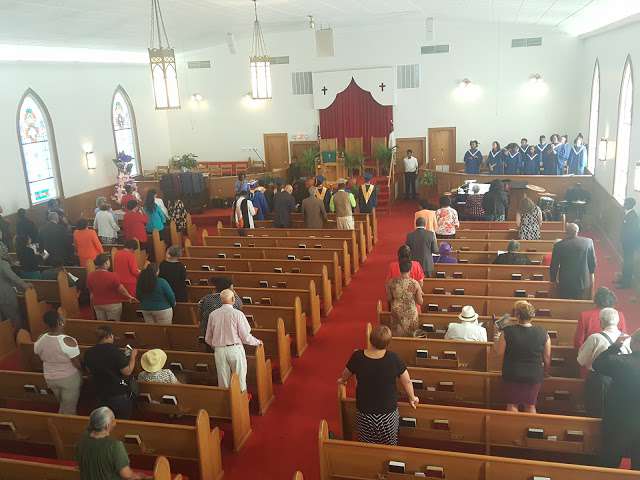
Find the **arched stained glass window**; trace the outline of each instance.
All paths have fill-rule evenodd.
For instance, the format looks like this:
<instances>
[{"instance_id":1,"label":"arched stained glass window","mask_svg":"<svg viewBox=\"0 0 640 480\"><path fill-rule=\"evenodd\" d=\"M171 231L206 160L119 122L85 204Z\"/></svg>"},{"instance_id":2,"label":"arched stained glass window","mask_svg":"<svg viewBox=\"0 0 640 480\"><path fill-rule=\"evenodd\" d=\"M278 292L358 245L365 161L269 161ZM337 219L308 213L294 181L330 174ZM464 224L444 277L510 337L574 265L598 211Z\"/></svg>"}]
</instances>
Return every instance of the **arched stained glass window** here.
<instances>
[{"instance_id":1,"label":"arched stained glass window","mask_svg":"<svg viewBox=\"0 0 640 480\"><path fill-rule=\"evenodd\" d=\"M596 61L593 74L591 96L590 114L588 144L588 158L587 167L590 173L594 174L596 164L599 141L598 137L599 121L600 91L600 76L598 59Z\"/></svg>"},{"instance_id":2,"label":"arched stained glass window","mask_svg":"<svg viewBox=\"0 0 640 480\"><path fill-rule=\"evenodd\" d=\"M63 196L61 187L57 153L53 128L48 111L43 101L33 90L29 89L24 94L19 104L17 115L17 123L18 137L28 193L31 205L37 205Z\"/></svg>"},{"instance_id":3,"label":"arched stained glass window","mask_svg":"<svg viewBox=\"0 0 640 480\"><path fill-rule=\"evenodd\" d=\"M627 194L627 188L629 172L631 132L633 107L633 81L631 57L629 56L625 64L621 86L619 104L618 124L616 146L616 156L614 170L614 176L613 195L620 204L622 204Z\"/></svg>"},{"instance_id":4,"label":"arched stained glass window","mask_svg":"<svg viewBox=\"0 0 640 480\"><path fill-rule=\"evenodd\" d=\"M132 158L132 163L131 177L142 173L139 150L134 110L130 100L125 90L119 85L114 94L112 104L112 123L116 153L116 157L122 152Z\"/></svg>"}]
</instances>

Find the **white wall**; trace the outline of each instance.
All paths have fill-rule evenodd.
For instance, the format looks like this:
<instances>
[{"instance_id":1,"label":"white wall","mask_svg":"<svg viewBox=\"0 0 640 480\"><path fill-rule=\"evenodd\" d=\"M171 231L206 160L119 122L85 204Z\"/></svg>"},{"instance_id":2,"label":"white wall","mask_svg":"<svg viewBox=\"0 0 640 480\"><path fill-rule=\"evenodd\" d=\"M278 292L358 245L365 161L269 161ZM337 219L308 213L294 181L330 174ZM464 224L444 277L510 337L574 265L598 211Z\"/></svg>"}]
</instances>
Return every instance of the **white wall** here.
<instances>
[{"instance_id":1,"label":"white wall","mask_svg":"<svg viewBox=\"0 0 640 480\"><path fill-rule=\"evenodd\" d=\"M115 157L115 149L111 127L111 100L116 87L121 84L130 96L136 115L143 168L152 168L158 164L165 164L169 155L169 140L165 113L155 111L148 66L63 63L0 63L0 148L2 152L2 187L0 191L0 202L6 213L11 213L21 207L28 207L28 197L16 133L16 113L18 104L26 89L30 87L42 98L48 109L53 123L65 196L68 197L113 184L116 171L111 159ZM92 144L98 159L98 168L93 171L87 171L83 148L84 143Z\"/></svg>"},{"instance_id":2,"label":"white wall","mask_svg":"<svg viewBox=\"0 0 640 480\"><path fill-rule=\"evenodd\" d=\"M581 118L583 131L588 132L589 112L589 99L594 65L597 58L600 70L600 108L598 138L607 138L615 148L618 120L620 87L622 82L623 70L627 56L631 55L633 66L634 88L634 114L632 127L629 175L627 187L627 195L634 195L640 202L640 191L634 191L635 164L640 158L640 107L640 41L640 23L635 23L585 39L581 56L583 69L578 84L584 98L581 104L583 108ZM610 159L605 163L597 161L595 171L596 179L611 193L613 189L613 177L615 161L614 155L610 154Z\"/></svg>"},{"instance_id":3,"label":"white wall","mask_svg":"<svg viewBox=\"0 0 640 480\"><path fill-rule=\"evenodd\" d=\"M571 108L580 97L574 82L578 64L579 40L552 33L484 24L436 23L436 43L451 43L451 54L420 56L420 46L425 44L423 22L393 24L391 29L378 26L335 30L335 58L317 58L312 30L266 35L265 40L270 54L274 56L289 55L291 64L273 66L273 99L252 108L240 98L249 91L248 62L248 39L238 39L237 54L232 56L224 45L186 55L185 60L212 60L213 68L209 70L188 70L183 63L180 69L180 82L184 107L181 112L169 112L172 153L195 152L204 160L239 160L247 157L241 146L254 146L263 149L262 134L266 132L287 132L291 136L301 132L315 138L318 116L312 105L312 96L292 96L290 72L420 63L422 76L420 89L398 90L394 115L396 135L400 137L426 136L428 127L457 126L457 155L460 162L470 138L477 138L485 154L494 138L504 142L517 141L525 135L535 144L540 133L567 132L573 136L580 121ZM452 97L458 81L467 77L481 88L481 97L475 101L459 101ZM542 73L549 88L546 95L535 97L525 87L532 73ZM544 35L543 47L511 49L511 38ZM207 101L200 107L193 106L187 99L194 92L201 93Z\"/></svg>"}]
</instances>

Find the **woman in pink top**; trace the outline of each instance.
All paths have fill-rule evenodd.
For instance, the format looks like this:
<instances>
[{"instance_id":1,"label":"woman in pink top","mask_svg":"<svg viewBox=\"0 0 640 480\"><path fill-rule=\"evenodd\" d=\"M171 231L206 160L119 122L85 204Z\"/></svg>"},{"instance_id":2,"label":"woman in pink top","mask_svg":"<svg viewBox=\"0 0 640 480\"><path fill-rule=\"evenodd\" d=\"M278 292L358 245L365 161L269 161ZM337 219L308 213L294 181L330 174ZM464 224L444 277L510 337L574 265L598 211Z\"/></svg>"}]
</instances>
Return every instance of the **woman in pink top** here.
<instances>
[{"instance_id":1,"label":"woman in pink top","mask_svg":"<svg viewBox=\"0 0 640 480\"><path fill-rule=\"evenodd\" d=\"M440 207L436 212L437 226L436 233L437 239L446 238L454 238L456 233L456 228L460 226L457 211L451 207L451 201L449 197L443 196L440 199Z\"/></svg>"},{"instance_id":2,"label":"woman in pink top","mask_svg":"<svg viewBox=\"0 0 640 480\"><path fill-rule=\"evenodd\" d=\"M135 239L125 240L124 249L120 250L117 252L113 261L113 269L119 280L122 284L132 296L135 296L137 280L140 274L135 253L138 247L138 243Z\"/></svg>"},{"instance_id":3,"label":"woman in pink top","mask_svg":"<svg viewBox=\"0 0 640 480\"><path fill-rule=\"evenodd\" d=\"M45 381L59 402L59 413L64 414L75 415L81 388L82 380L79 348L76 340L64 334L64 320L56 310L45 312L43 320L49 329L35 342L34 351L42 361Z\"/></svg>"},{"instance_id":4,"label":"woman in pink top","mask_svg":"<svg viewBox=\"0 0 640 480\"><path fill-rule=\"evenodd\" d=\"M390 262L387 276L384 282L388 282L391 279L400 277L401 275L399 265L402 260L411 261L411 269L409 275L411 279L417 280L421 286L425 277L423 269L419 262L413 261L411 259L411 249L406 245L402 245L397 251L398 261Z\"/></svg>"}]
</instances>

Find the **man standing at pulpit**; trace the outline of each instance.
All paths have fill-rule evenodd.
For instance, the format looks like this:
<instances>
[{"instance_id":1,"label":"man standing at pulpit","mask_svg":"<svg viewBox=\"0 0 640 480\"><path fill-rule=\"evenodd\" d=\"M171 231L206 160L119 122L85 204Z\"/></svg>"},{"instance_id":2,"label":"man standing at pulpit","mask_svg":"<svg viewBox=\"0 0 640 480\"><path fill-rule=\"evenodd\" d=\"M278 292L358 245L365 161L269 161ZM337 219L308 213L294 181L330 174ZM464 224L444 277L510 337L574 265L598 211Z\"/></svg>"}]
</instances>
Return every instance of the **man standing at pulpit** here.
<instances>
[{"instance_id":1,"label":"man standing at pulpit","mask_svg":"<svg viewBox=\"0 0 640 480\"><path fill-rule=\"evenodd\" d=\"M353 194L345 190L347 179L338 179L338 190L332 197L330 203L330 210L336 213L337 228L344 230L355 230L355 225L353 215L353 210L356 206L356 200Z\"/></svg>"},{"instance_id":2,"label":"man standing at pulpit","mask_svg":"<svg viewBox=\"0 0 640 480\"><path fill-rule=\"evenodd\" d=\"M371 213L373 209L377 207L377 189L375 185L371 184L372 174L368 172L364 174L365 183L358 188L357 193L358 207L360 213Z\"/></svg>"},{"instance_id":3,"label":"man standing at pulpit","mask_svg":"<svg viewBox=\"0 0 640 480\"><path fill-rule=\"evenodd\" d=\"M316 178L316 184L317 192L316 197L320 199L324 204L326 211L330 211L330 201L332 197L333 193L329 188L324 185L325 177L319 174Z\"/></svg>"},{"instance_id":4,"label":"man standing at pulpit","mask_svg":"<svg viewBox=\"0 0 640 480\"><path fill-rule=\"evenodd\" d=\"M404 167L405 189L405 198L408 199L416 199L416 182L419 165L417 158L413 156L412 150L407 150L406 156L403 160Z\"/></svg>"}]
</instances>

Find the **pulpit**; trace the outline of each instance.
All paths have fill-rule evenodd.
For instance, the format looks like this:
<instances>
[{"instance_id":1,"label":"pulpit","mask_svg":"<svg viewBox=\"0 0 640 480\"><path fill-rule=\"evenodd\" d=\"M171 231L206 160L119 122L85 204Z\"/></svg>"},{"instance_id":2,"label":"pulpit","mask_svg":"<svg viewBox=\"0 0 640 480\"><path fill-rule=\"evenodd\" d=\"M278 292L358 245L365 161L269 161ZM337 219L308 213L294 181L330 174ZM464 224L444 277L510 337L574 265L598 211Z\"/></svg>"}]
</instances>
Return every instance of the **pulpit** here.
<instances>
[{"instance_id":1,"label":"pulpit","mask_svg":"<svg viewBox=\"0 0 640 480\"><path fill-rule=\"evenodd\" d=\"M344 163L344 158L337 153L338 145L337 138L330 139L320 139L320 161L317 167L317 174L322 175L327 183L336 183L337 180L341 178L346 178L346 171Z\"/></svg>"}]
</instances>

